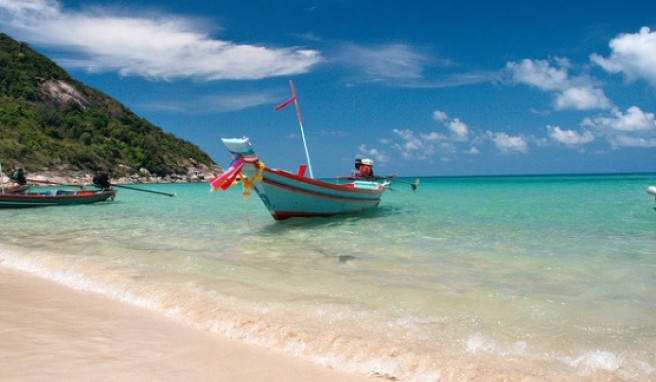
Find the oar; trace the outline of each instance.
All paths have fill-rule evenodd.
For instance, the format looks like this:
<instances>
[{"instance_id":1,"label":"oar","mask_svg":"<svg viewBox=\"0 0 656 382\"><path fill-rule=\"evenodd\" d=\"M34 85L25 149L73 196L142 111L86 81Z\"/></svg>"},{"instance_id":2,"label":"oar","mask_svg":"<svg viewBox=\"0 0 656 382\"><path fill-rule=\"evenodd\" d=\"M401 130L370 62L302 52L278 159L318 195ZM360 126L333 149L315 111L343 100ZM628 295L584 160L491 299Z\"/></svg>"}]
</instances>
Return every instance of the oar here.
<instances>
[{"instance_id":1,"label":"oar","mask_svg":"<svg viewBox=\"0 0 656 382\"><path fill-rule=\"evenodd\" d=\"M397 178L395 178L394 177L393 182L398 182L410 185L412 190L415 191L416 191L417 187L420 183L420 179L417 179L412 183L401 180Z\"/></svg>"},{"instance_id":2,"label":"oar","mask_svg":"<svg viewBox=\"0 0 656 382\"><path fill-rule=\"evenodd\" d=\"M420 183L420 179L414 179L416 180L412 183L401 180L392 175L388 176L385 176L381 177L377 176L369 177L365 177L359 178L355 176L343 177L339 177L335 179L347 179L352 180L356 179L375 180L373 181L382 180L390 180L392 183L397 182L406 184L410 185L412 190L416 191L417 187Z\"/></svg>"},{"instance_id":3,"label":"oar","mask_svg":"<svg viewBox=\"0 0 656 382\"><path fill-rule=\"evenodd\" d=\"M123 185L112 184L113 187L127 189L135 191L139 191L144 192L156 194L168 196L173 197L177 195L174 193L169 193L151 190L148 190L129 186Z\"/></svg>"},{"instance_id":4,"label":"oar","mask_svg":"<svg viewBox=\"0 0 656 382\"><path fill-rule=\"evenodd\" d=\"M143 189L124 185L120 184L121 185L112 184L110 183L109 174L102 172L95 175L93 181L94 186L105 189L112 187L127 189L131 190L163 195L173 197L177 195L175 194L167 193L158 191L148 190Z\"/></svg>"}]
</instances>

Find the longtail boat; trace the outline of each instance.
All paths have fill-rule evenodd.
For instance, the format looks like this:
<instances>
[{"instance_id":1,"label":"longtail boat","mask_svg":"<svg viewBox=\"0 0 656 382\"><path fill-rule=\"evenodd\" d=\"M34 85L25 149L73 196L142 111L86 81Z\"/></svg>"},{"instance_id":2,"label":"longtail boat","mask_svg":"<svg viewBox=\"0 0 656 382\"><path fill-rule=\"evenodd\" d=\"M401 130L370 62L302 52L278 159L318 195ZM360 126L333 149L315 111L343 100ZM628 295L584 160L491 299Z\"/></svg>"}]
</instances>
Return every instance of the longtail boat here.
<instances>
[{"instance_id":1,"label":"longtail boat","mask_svg":"<svg viewBox=\"0 0 656 382\"><path fill-rule=\"evenodd\" d=\"M100 202L115 198L116 192L111 186L107 175L103 174L94 178L94 183L101 190L62 190L64 189L42 191L38 192L30 191L30 186L22 168L17 168L9 179L14 183L10 185L0 184L0 209L13 208L21 208L88 204ZM57 184L52 182L33 179L29 181L38 183Z\"/></svg>"},{"instance_id":2,"label":"longtail boat","mask_svg":"<svg viewBox=\"0 0 656 382\"><path fill-rule=\"evenodd\" d=\"M106 201L108 199L114 199L116 191L112 189L105 189L101 190L52 190L41 192L21 191L23 192L6 192L0 191L0 208L17 208L38 207L51 206L74 205L88 204Z\"/></svg>"},{"instance_id":3,"label":"longtail boat","mask_svg":"<svg viewBox=\"0 0 656 382\"><path fill-rule=\"evenodd\" d=\"M228 170L222 174L210 180L211 190L228 189L237 179L241 180L244 195L250 195L250 189L254 189L275 220L281 220L294 217L334 216L340 214L351 214L375 207L381 202L382 195L391 184L391 177L376 177L373 173L373 160L366 158L356 159L355 166L358 171L352 176L338 179L347 180L347 183L330 182L315 179L313 173L295 88L293 83L290 79L291 96L273 109L277 111L292 103L294 104L304 146L307 164L301 164L297 173L266 167L255 153L248 138L222 138L223 142L233 158ZM411 184L414 191L419 181ZM304 176L307 169L310 177Z\"/></svg>"},{"instance_id":4,"label":"longtail boat","mask_svg":"<svg viewBox=\"0 0 656 382\"><path fill-rule=\"evenodd\" d=\"M228 188L239 178L246 196L250 194L250 189L254 189L275 220L282 220L293 217L308 217L321 216L326 217L341 214L351 214L377 206L381 201L382 195L390 183L386 180L381 181L361 179L339 184L315 179L305 176L306 165L301 165L297 173L266 167L255 153L248 138L221 139L233 158L231 165L224 173L209 182L213 190Z\"/></svg>"}]
</instances>

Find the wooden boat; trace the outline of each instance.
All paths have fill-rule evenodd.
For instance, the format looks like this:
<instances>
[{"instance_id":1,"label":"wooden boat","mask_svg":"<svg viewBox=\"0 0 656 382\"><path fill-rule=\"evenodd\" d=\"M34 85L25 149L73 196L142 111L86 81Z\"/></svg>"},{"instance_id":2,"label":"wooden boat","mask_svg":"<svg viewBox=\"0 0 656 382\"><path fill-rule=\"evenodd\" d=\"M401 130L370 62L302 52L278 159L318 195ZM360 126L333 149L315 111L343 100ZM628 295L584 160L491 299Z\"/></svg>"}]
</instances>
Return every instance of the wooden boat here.
<instances>
[{"instance_id":1,"label":"wooden boat","mask_svg":"<svg viewBox=\"0 0 656 382\"><path fill-rule=\"evenodd\" d=\"M114 199L116 191L112 189L103 189L101 190L55 190L40 192L32 192L28 191L20 192L8 192L0 191L0 208L16 208L39 207L50 206L73 205L90 204L105 201L108 199Z\"/></svg>"},{"instance_id":2,"label":"wooden boat","mask_svg":"<svg viewBox=\"0 0 656 382\"><path fill-rule=\"evenodd\" d=\"M255 153L248 138L221 139L234 159L229 168L224 173L209 182L214 190L220 188L225 190L239 178L244 189L244 193L248 195L251 188L254 189L275 220L281 220L293 217L299 217L330 216L355 213L377 206L381 202L381 197L389 184L387 181L355 180L342 184L332 183L311 178L305 176L305 166L301 165L297 173L266 167L259 159Z\"/></svg>"},{"instance_id":3,"label":"wooden boat","mask_svg":"<svg viewBox=\"0 0 656 382\"><path fill-rule=\"evenodd\" d=\"M281 220L294 217L334 216L340 214L351 214L375 207L380 203L382 195L391 183L388 178L378 178L373 175L373 161L369 159L356 160L356 167L359 171L360 177L351 179L346 183L332 183L315 179L313 173L295 88L293 83L290 79L291 97L273 108L277 111L282 109L289 104L294 104L306 155L307 163L300 166L297 173L266 167L259 159L255 153L248 138L222 139L223 143L234 158L228 170L219 176L210 180L210 184L213 190L221 189L225 190L237 180L241 180L244 195L250 194L250 190L254 189L275 220ZM309 170L309 177L305 176L305 169Z\"/></svg>"}]
</instances>

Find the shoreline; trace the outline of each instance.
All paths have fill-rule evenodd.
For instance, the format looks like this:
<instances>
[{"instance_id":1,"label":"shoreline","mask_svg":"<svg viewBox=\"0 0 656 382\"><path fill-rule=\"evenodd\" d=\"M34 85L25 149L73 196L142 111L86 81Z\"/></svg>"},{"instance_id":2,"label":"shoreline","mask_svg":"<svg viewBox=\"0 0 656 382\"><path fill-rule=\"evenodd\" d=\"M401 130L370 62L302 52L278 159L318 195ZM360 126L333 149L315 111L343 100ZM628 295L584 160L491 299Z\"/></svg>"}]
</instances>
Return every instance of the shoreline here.
<instances>
[{"instance_id":1,"label":"shoreline","mask_svg":"<svg viewBox=\"0 0 656 382\"><path fill-rule=\"evenodd\" d=\"M0 325L3 329L3 346L0 350L0 379L42 381L55 379L72 381L101 380L159 380L266 381L271 380L328 382L333 381L358 382L376 380L363 375L344 373L271 350L243 343L212 333L185 326L146 310L132 307L91 292L71 289L58 283L0 265Z\"/></svg>"},{"instance_id":2,"label":"shoreline","mask_svg":"<svg viewBox=\"0 0 656 382\"><path fill-rule=\"evenodd\" d=\"M111 171L100 171L90 172L86 170L68 170L64 169L52 170L45 168L38 171L32 171L28 172L19 166L12 170L4 169L0 165L0 183L5 184L13 181L12 177L18 177L22 175L23 179L30 183L59 185L80 186L90 185L94 184L94 177L101 174L109 175L110 182L114 184L175 183L206 182L224 171L220 165L216 164L209 166L194 161L187 164L185 174L171 173L164 176L157 175L142 167L137 171L126 166L119 165L121 176L111 175ZM19 171L21 175L17 175Z\"/></svg>"},{"instance_id":3,"label":"shoreline","mask_svg":"<svg viewBox=\"0 0 656 382\"><path fill-rule=\"evenodd\" d=\"M109 178L111 184L157 184L180 183L193 183L206 182L221 172L207 172L184 176L180 175L168 175L165 177L149 176L134 176L112 177ZM31 173L27 178L27 183L45 184L79 186L85 186L94 184L93 180L94 176L90 174L66 174L46 172ZM5 175L2 179L2 183L7 183L11 180Z\"/></svg>"}]
</instances>

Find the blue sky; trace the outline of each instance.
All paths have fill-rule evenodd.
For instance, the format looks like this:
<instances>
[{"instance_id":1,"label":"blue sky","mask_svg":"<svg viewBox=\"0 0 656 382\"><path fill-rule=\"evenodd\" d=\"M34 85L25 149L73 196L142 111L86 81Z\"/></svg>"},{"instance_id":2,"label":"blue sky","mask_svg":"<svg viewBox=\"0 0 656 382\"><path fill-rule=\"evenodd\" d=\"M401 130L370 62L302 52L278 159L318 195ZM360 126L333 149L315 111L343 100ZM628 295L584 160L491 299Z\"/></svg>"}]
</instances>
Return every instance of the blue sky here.
<instances>
[{"instance_id":1,"label":"blue sky","mask_svg":"<svg viewBox=\"0 0 656 382\"><path fill-rule=\"evenodd\" d=\"M289 79L296 85L315 177L330 177L350 173L354 157L373 157L377 174L418 175L482 175L621 172L656 172L656 1L442 1L294 0L272 1L112 1L0 0L0 30L56 61L78 79L106 93L166 131L197 144L223 166L230 162L219 138L249 136L262 160L270 167L293 169L306 159L293 106L274 112L273 107L290 96Z\"/></svg>"}]
</instances>

